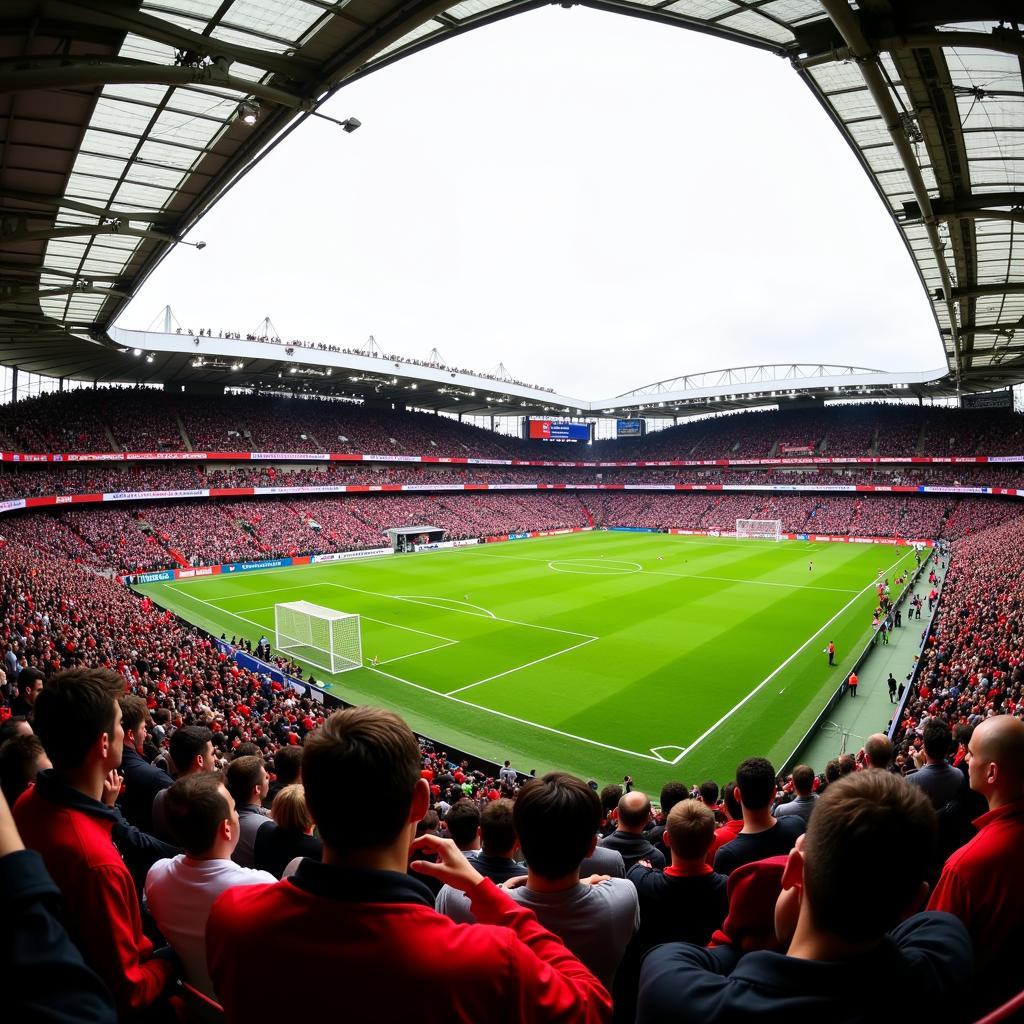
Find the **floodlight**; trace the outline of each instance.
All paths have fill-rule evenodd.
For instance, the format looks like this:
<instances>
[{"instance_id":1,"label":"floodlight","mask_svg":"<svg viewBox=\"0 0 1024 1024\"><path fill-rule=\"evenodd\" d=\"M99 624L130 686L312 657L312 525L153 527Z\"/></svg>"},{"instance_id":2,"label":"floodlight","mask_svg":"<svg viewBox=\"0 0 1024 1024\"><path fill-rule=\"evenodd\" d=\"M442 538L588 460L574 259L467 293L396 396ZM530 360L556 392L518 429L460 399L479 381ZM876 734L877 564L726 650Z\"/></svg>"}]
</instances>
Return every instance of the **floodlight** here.
<instances>
[{"instance_id":1,"label":"floodlight","mask_svg":"<svg viewBox=\"0 0 1024 1024\"><path fill-rule=\"evenodd\" d=\"M254 99L245 99L239 103L237 110L237 117L247 125L251 126L255 124L260 115L260 106L258 101Z\"/></svg>"},{"instance_id":2,"label":"floodlight","mask_svg":"<svg viewBox=\"0 0 1024 1024\"><path fill-rule=\"evenodd\" d=\"M141 349L137 348L133 348L133 355L135 356L139 356L142 354Z\"/></svg>"},{"instance_id":3,"label":"floodlight","mask_svg":"<svg viewBox=\"0 0 1024 1024\"><path fill-rule=\"evenodd\" d=\"M153 355L151 354L147 354L146 359L147 363L153 363L154 359Z\"/></svg>"}]
</instances>

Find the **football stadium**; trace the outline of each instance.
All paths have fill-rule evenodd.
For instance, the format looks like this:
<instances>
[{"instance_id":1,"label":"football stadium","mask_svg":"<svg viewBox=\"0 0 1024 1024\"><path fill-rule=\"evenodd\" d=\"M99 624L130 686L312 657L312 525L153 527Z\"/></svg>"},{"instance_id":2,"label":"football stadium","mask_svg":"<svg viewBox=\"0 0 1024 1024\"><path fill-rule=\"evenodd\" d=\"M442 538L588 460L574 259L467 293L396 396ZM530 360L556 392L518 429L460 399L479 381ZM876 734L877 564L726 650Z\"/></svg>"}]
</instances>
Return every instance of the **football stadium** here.
<instances>
[{"instance_id":1,"label":"football stadium","mask_svg":"<svg viewBox=\"0 0 1024 1024\"><path fill-rule=\"evenodd\" d=\"M580 0L555 13L532 0L394 3L390 0L9 0L0 6L0 883L4 1020L206 1024L279 1018L459 1022L870 1021L903 1012L956 1023L1024 1020L1024 342L1024 259L1016 226L1024 220L1024 8L1003 0ZM663 97L693 163L738 160L747 176L743 195L626 184L609 205L588 205L627 160L663 160L652 115L611 94L604 69L585 82L579 50L621 47L621 77L658 64L677 39L679 65L717 69L722 95L738 89L750 124L704 120L711 94ZM649 253L613 226L663 216L662 240L699 274L680 284L651 230ZM748 215L763 224L772 266L759 266L732 230ZM302 329L221 324L267 301ZM791 106L764 60L774 55L800 93ZM361 340L364 314L404 341ZM523 119L488 136L510 96ZM785 154L794 184L780 192L770 163ZM604 171L595 171L586 135L604 135ZM647 279L649 308L630 308L633 280ZM483 154L494 161L494 188L476 187ZM514 77L503 85L484 73L506 59ZM445 115L424 113L438 94L453 100ZM385 114L388 94L415 132Z\"/></svg>"}]
</instances>

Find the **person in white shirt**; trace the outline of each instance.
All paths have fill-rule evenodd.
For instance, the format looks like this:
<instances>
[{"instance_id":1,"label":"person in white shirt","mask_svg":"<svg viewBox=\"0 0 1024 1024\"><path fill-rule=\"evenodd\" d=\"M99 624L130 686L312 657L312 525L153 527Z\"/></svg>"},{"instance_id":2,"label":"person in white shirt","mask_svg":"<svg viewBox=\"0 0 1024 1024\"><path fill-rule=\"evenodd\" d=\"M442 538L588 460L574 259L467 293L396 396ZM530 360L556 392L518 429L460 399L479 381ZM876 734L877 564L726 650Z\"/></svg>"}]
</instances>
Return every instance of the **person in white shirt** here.
<instances>
[{"instance_id":1,"label":"person in white shirt","mask_svg":"<svg viewBox=\"0 0 1024 1024\"><path fill-rule=\"evenodd\" d=\"M240 885L277 883L273 874L239 866L230 859L240 835L239 819L234 802L225 787L220 773L204 773L183 776L169 788L164 803L164 810L170 831L185 853L174 858L159 861L150 869L145 882L145 897L150 912L159 929L182 962L185 980L211 998L217 999L207 968L205 937L206 925L212 905L225 890Z\"/></svg>"}]
</instances>

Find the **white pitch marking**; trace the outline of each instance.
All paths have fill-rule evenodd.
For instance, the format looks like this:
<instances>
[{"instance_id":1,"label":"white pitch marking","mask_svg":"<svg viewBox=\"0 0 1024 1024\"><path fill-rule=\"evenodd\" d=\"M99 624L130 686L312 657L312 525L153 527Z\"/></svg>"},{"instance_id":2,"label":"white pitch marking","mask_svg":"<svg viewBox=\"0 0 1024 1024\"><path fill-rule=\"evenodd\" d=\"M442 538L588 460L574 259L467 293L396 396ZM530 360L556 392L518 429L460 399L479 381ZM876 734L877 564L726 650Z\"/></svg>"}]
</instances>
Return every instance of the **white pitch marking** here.
<instances>
[{"instance_id":1,"label":"white pitch marking","mask_svg":"<svg viewBox=\"0 0 1024 1024\"><path fill-rule=\"evenodd\" d=\"M450 696L530 667L545 661L565 654L594 642L598 638L592 638L529 662L501 672L477 681L446 692L444 696Z\"/></svg>"},{"instance_id":2,"label":"white pitch marking","mask_svg":"<svg viewBox=\"0 0 1024 1024\"><path fill-rule=\"evenodd\" d=\"M457 643L457 641L450 641L449 643L441 644L426 649L395 657L382 660L379 664L384 665L403 660L411 657L415 657L439 650L444 649Z\"/></svg>"},{"instance_id":3,"label":"white pitch marking","mask_svg":"<svg viewBox=\"0 0 1024 1024\"><path fill-rule=\"evenodd\" d=\"M427 636L439 640L443 641L447 644L454 644L460 642L459 641L426 631L419 629L360 614L360 618L369 621L390 626L399 629ZM237 614L250 613L265 610L273 610L277 605L272 606L264 606L237 610ZM227 609L218 609L220 610L227 611ZM202 600L197 597L196 600Z\"/></svg>"},{"instance_id":4,"label":"white pitch marking","mask_svg":"<svg viewBox=\"0 0 1024 1024\"><path fill-rule=\"evenodd\" d=\"M664 745L662 746L650 748L652 753L665 763L668 764L674 763L663 757L659 752L662 751L672 750L685 752L686 748L678 745Z\"/></svg>"},{"instance_id":5,"label":"white pitch marking","mask_svg":"<svg viewBox=\"0 0 1024 1024\"><path fill-rule=\"evenodd\" d=\"M646 754L583 737L503 712L476 704L458 697L451 696L383 671L378 668L369 667L369 671L375 672L399 682L442 698L512 721L590 745L651 761L665 763L664 759L650 754Z\"/></svg>"},{"instance_id":6,"label":"white pitch marking","mask_svg":"<svg viewBox=\"0 0 1024 1024\"><path fill-rule=\"evenodd\" d=\"M643 567L638 563L630 561L610 560L600 562L586 559L557 559L547 562L547 568L553 571L570 574L615 576L616 575L630 575L643 571ZM634 568L619 569L612 568L617 565L630 566Z\"/></svg>"},{"instance_id":7,"label":"white pitch marking","mask_svg":"<svg viewBox=\"0 0 1024 1024\"><path fill-rule=\"evenodd\" d=\"M837 588L813 586L762 580L733 578L699 574L675 573L662 570L641 569L638 572L649 575L659 575L676 578L705 580L719 582L757 585L805 591L821 591L851 594L860 592L847 588ZM526 556L500 555L489 552L477 551L478 556L522 561L541 562L551 562L544 558ZM637 572L616 572L607 574L593 573L589 575L635 575ZM566 572L568 570L554 570Z\"/></svg>"},{"instance_id":8,"label":"white pitch marking","mask_svg":"<svg viewBox=\"0 0 1024 1024\"><path fill-rule=\"evenodd\" d=\"M677 757L671 763L675 765L742 707L793 660L838 618L862 595L876 586L876 580L872 580L868 585L861 590L845 605L753 689L717 721L695 740ZM885 577L894 568L909 556L909 551L893 563L885 572Z\"/></svg>"},{"instance_id":9,"label":"white pitch marking","mask_svg":"<svg viewBox=\"0 0 1024 1024\"><path fill-rule=\"evenodd\" d=\"M581 637L591 640L600 639L596 636L569 630L500 617L492 614L493 621ZM426 603L421 598L375 592L340 584L331 583L326 585L369 595L420 604ZM468 612L458 607L438 609L445 611L451 611L479 618L483 617L472 612ZM430 607L438 607L431 604Z\"/></svg>"},{"instance_id":10,"label":"white pitch marking","mask_svg":"<svg viewBox=\"0 0 1024 1024\"><path fill-rule=\"evenodd\" d=\"M428 603L435 607L438 606L433 602L440 602L442 606L451 605L461 606L476 609L483 613L483 617L494 619L499 618L495 613L481 606L463 600L438 597L427 595L391 595L403 600L414 601L422 603ZM459 608L451 609L441 606L441 610L462 610Z\"/></svg>"},{"instance_id":11,"label":"white pitch marking","mask_svg":"<svg viewBox=\"0 0 1024 1024\"><path fill-rule=\"evenodd\" d=\"M384 660L380 664L388 664L408 658L436 651L459 643L459 641L417 629L365 616L360 616L371 621L427 636L444 642L422 650ZM257 626L262 630L266 630L270 628L237 612L233 612L215 605L205 599L199 598L191 594L182 594L192 600L209 605L215 610L238 620ZM243 609L252 612L263 610L268 610L275 606L266 606L262 608Z\"/></svg>"}]
</instances>

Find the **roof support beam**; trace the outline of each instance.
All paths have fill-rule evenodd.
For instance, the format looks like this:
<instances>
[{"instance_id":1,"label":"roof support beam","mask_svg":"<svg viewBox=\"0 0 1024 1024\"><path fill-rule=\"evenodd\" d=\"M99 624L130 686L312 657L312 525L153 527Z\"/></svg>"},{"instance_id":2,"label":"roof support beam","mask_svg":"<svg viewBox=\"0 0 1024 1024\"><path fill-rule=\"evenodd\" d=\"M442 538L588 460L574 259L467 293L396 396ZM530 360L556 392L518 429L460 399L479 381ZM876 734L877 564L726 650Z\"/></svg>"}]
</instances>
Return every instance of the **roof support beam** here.
<instances>
[{"instance_id":1,"label":"roof support beam","mask_svg":"<svg viewBox=\"0 0 1024 1024\"><path fill-rule=\"evenodd\" d=\"M199 33L126 6L105 11L101 5L83 0L63 0L54 7L68 7L87 10L89 24L97 24L138 35L179 49L191 51L201 57L229 57L247 65L280 74L292 80L310 77L315 70L313 62L296 57L288 57L257 48L240 45Z\"/></svg>"},{"instance_id":2,"label":"roof support beam","mask_svg":"<svg viewBox=\"0 0 1024 1024\"><path fill-rule=\"evenodd\" d=\"M96 206L63 196L55 196L10 188L0 183L0 196L53 209L70 209L89 215L105 218L115 218L125 221L143 221L149 223L160 219L161 214L151 211L120 211Z\"/></svg>"},{"instance_id":3,"label":"roof support beam","mask_svg":"<svg viewBox=\"0 0 1024 1024\"><path fill-rule=\"evenodd\" d=\"M950 300L955 302L960 300L992 295L1015 294L1024 294L1024 282L1009 282L1001 284L979 285L961 288L955 288L946 293L950 298Z\"/></svg>"},{"instance_id":4,"label":"roof support beam","mask_svg":"<svg viewBox=\"0 0 1024 1024\"><path fill-rule=\"evenodd\" d=\"M116 294L120 296L127 296L127 293L110 289L95 288L90 285L71 285L47 289L25 288L16 288L8 290L0 289L0 308L12 307L50 297L78 293Z\"/></svg>"},{"instance_id":5,"label":"roof support beam","mask_svg":"<svg viewBox=\"0 0 1024 1024\"><path fill-rule=\"evenodd\" d=\"M938 32L918 33L906 36L885 37L874 41L879 50L886 52L911 49L958 47L1000 52L1015 56L1024 56L1024 42L1016 31L1001 31L997 29L990 33L978 32Z\"/></svg>"},{"instance_id":6,"label":"roof support beam","mask_svg":"<svg viewBox=\"0 0 1024 1024\"><path fill-rule=\"evenodd\" d=\"M961 325L961 334L965 336L985 334L1008 335L1018 331L1024 331L1024 317L1020 320L1013 322L983 324L973 325ZM944 329L942 334L948 334L948 330Z\"/></svg>"},{"instance_id":7,"label":"roof support beam","mask_svg":"<svg viewBox=\"0 0 1024 1024\"><path fill-rule=\"evenodd\" d=\"M957 324L957 309L952 297L952 282L944 254L944 244L938 233L938 220L933 211L929 194L914 152L882 71L878 55L864 36L858 19L846 0L821 0L822 6L850 49L856 54L859 69L871 95L882 116L913 190L943 284L944 300L951 329L955 358L954 371L958 389L961 383L962 367L961 340Z\"/></svg>"},{"instance_id":8,"label":"roof support beam","mask_svg":"<svg viewBox=\"0 0 1024 1024\"><path fill-rule=\"evenodd\" d=\"M154 84L186 87L191 85L220 87L260 98L291 109L312 110L313 101L284 90L229 75L227 60L201 67L165 66L119 59L107 62L70 60L58 66L40 66L0 72L0 94L32 90L68 89L116 84Z\"/></svg>"},{"instance_id":9,"label":"roof support beam","mask_svg":"<svg viewBox=\"0 0 1024 1024\"><path fill-rule=\"evenodd\" d=\"M975 32L922 32L906 36L888 36L869 40L870 44L880 52L892 52L902 50L952 47L973 48L1024 57L1024 43L1016 32L1001 32L997 30L991 33ZM863 56L850 44L844 47L810 55L795 62L800 68L811 68L829 63L859 59Z\"/></svg>"},{"instance_id":10,"label":"roof support beam","mask_svg":"<svg viewBox=\"0 0 1024 1024\"><path fill-rule=\"evenodd\" d=\"M80 278L77 273L61 269L53 268L38 264L0 263L0 280L29 277L38 280L42 275L60 277L74 280ZM111 275L89 274L87 279L95 283L100 282L114 283L123 280L123 275Z\"/></svg>"},{"instance_id":11,"label":"roof support beam","mask_svg":"<svg viewBox=\"0 0 1024 1024\"><path fill-rule=\"evenodd\" d=\"M1024 193L989 193L967 196L950 201L936 200L932 201L932 212L939 220L974 219L985 219L1024 222ZM903 213L905 221L918 221L924 219L918 202L903 202Z\"/></svg>"},{"instance_id":12,"label":"roof support beam","mask_svg":"<svg viewBox=\"0 0 1024 1024\"><path fill-rule=\"evenodd\" d=\"M168 242L178 242L176 237L160 232L133 228L125 226L119 222L115 221L101 224L34 230L25 229L24 224L14 227L0 225L0 244L74 237L86 237L104 234L118 234L155 239Z\"/></svg>"}]
</instances>

